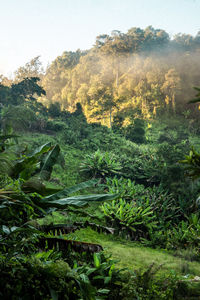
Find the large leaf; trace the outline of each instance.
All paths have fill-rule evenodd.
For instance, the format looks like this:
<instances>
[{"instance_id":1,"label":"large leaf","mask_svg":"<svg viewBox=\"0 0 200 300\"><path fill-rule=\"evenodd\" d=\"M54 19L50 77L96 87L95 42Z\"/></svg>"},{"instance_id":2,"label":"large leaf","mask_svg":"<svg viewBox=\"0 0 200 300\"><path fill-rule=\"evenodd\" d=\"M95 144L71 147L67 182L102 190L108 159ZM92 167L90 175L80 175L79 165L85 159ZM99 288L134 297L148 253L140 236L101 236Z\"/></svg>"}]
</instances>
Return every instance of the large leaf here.
<instances>
[{"instance_id":1,"label":"large leaf","mask_svg":"<svg viewBox=\"0 0 200 300\"><path fill-rule=\"evenodd\" d=\"M32 177L31 178L24 182L22 186L22 190L27 193L31 193L36 192L43 196L45 196L53 194L63 189L61 187L54 186L48 187L41 181L41 177L40 179L37 175Z\"/></svg>"},{"instance_id":2,"label":"large leaf","mask_svg":"<svg viewBox=\"0 0 200 300\"><path fill-rule=\"evenodd\" d=\"M79 207L87 205L90 202L95 201L101 201L103 202L109 200L113 200L117 198L119 196L116 194L95 194L93 195L84 195L76 196L54 200L51 199L50 201L44 198L42 199L38 199L39 203L40 206L43 207L49 208L51 207L62 208L62 209L68 206L77 206Z\"/></svg>"},{"instance_id":3,"label":"large leaf","mask_svg":"<svg viewBox=\"0 0 200 300\"><path fill-rule=\"evenodd\" d=\"M60 148L58 144L56 144L48 153L45 158L40 172L40 177L44 180L49 180L50 178L53 167L57 160L60 152Z\"/></svg>"},{"instance_id":4,"label":"large leaf","mask_svg":"<svg viewBox=\"0 0 200 300\"><path fill-rule=\"evenodd\" d=\"M29 157L34 157L35 155L39 155L44 153L48 151L49 151L49 150L51 147L51 143L49 142L47 143L46 143L42 145L39 147L38 147L34 150L33 151L30 155L27 156Z\"/></svg>"},{"instance_id":5,"label":"large leaf","mask_svg":"<svg viewBox=\"0 0 200 300\"><path fill-rule=\"evenodd\" d=\"M42 199L44 200L48 200L48 201L52 200L56 200L61 198L69 196L71 194L81 190L87 188L91 187L97 184L98 182L98 180L94 179L95 180L91 180L84 182L78 184L69 188L63 189L63 190L51 195L44 198Z\"/></svg>"},{"instance_id":6,"label":"large leaf","mask_svg":"<svg viewBox=\"0 0 200 300\"><path fill-rule=\"evenodd\" d=\"M23 157L16 162L14 167L13 169L12 176L15 178L21 177L24 179L28 179L31 175L34 169L36 169L37 165L39 161L39 157L43 154L49 151L50 151L51 148L50 143L47 143L36 149L29 155Z\"/></svg>"}]
</instances>

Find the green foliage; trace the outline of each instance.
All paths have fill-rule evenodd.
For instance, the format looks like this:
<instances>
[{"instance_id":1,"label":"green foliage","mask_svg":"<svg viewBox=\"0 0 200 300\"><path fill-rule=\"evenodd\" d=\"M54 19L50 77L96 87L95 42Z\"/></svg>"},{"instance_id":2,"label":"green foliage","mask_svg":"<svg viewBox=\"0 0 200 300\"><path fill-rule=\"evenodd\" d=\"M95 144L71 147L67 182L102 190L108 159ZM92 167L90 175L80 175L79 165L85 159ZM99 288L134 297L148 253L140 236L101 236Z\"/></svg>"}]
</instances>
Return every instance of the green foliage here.
<instances>
[{"instance_id":1,"label":"green foliage","mask_svg":"<svg viewBox=\"0 0 200 300\"><path fill-rule=\"evenodd\" d=\"M125 127L123 131L124 131L125 138L139 144L141 143L145 143L146 142L145 133L145 127L144 120L139 119L135 119L133 124L129 125L126 127Z\"/></svg>"},{"instance_id":2,"label":"green foliage","mask_svg":"<svg viewBox=\"0 0 200 300\"><path fill-rule=\"evenodd\" d=\"M118 289L118 281L121 280L120 275L121 271L116 269L115 266L114 261L107 257L102 253L94 253L92 266L85 265L76 269L79 274L82 273L82 279L84 274L84 279L85 283L91 283L94 288L95 286L96 292L94 289L96 296L100 299L112 299L113 295L111 294L115 294L115 288ZM85 295L85 299L87 299L87 295Z\"/></svg>"},{"instance_id":3,"label":"green foliage","mask_svg":"<svg viewBox=\"0 0 200 300\"><path fill-rule=\"evenodd\" d=\"M124 179L126 178L120 177L119 180L116 176L113 178L106 178L106 185L108 189L109 193L116 193L122 198L126 200L131 200L135 199L135 196L138 195L142 195L144 191L144 186L142 185L136 184L129 179Z\"/></svg>"},{"instance_id":4,"label":"green foliage","mask_svg":"<svg viewBox=\"0 0 200 300\"><path fill-rule=\"evenodd\" d=\"M35 99L35 95L45 95L44 90L38 84L38 80L33 74L37 69L37 58L34 63L36 68L31 71L31 64L26 66L32 77L6 87L0 84L1 126L6 135L0 137L0 265L1 271L0 296L5 299L97 299L176 299L181 287L188 292L188 287L173 275L163 278L155 277L156 270L152 265L145 271L137 271L126 274L118 271L113 262L102 254L101 240L105 242L105 247L109 246L109 239L102 235L99 241L97 231L111 234L113 251L121 255L126 254L127 263L134 247L132 242L127 252L125 241L113 234L116 233L148 246L169 249L177 255L186 259L199 260L199 238L200 233L198 208L199 200L195 201L199 186L184 178L183 166L178 163L189 149L190 141L198 138L191 135L196 125L195 120L197 112L194 107L189 113L185 106L187 95L191 93L190 86L199 63L195 67L191 74L190 82L186 84L187 77L181 68L185 53L180 53L179 60L170 62L171 55L166 48L165 55L155 55L154 50L164 51L163 45L173 47L165 32L150 27L144 30L131 28L126 35L116 31L110 36L100 36L94 50L85 52L65 53L52 64L43 78L43 83L47 88L47 99L41 96L40 101L48 101L48 110ZM50 135L35 135L32 141L29 136L24 138L28 146L14 145L17 137L10 128L14 123L15 131L43 131ZM198 153L193 149L183 162L187 165L190 177L198 179ZM88 227L95 229L94 241L89 241L88 233L78 235L76 230ZM183 262L180 266L181 273L190 273L189 262ZM94 122L99 121L106 125L110 124L114 131L99 124L88 124L87 120ZM103 204L102 212L98 213L99 202L114 200ZM105 184L98 186L98 194L93 194L98 184L98 178ZM18 80L26 70L22 68L18 74ZM85 177L97 179L82 182ZM140 266L144 257L140 251ZM63 160L60 155L61 147L64 152ZM176 117L175 121L169 117L169 113ZM141 51L146 54L141 57L137 54ZM59 183L70 187L54 186ZM121 244L115 248L117 238ZM89 203L94 203L93 207L88 208ZM148 125L145 119L152 119ZM40 146L42 140L47 143ZM146 53L151 48L151 55ZM169 120L164 120L164 113ZM107 54L112 61L107 60ZM95 217L96 223L92 222Z\"/></svg>"},{"instance_id":5,"label":"green foliage","mask_svg":"<svg viewBox=\"0 0 200 300\"><path fill-rule=\"evenodd\" d=\"M44 178L49 180L52 170L52 168L56 161L60 150L58 145L51 146L49 142L37 148L28 155L22 155L22 158L16 160L13 168L12 177L16 180L12 181L10 185L4 186L4 189L0 190L0 212L2 229L1 244L1 251L13 253L14 249L24 249L26 244L24 241L23 248L17 240L19 232L21 239L18 241L23 241L27 238L27 245L36 243L31 240L34 228L29 228L28 221L39 216L43 216L52 211L59 209L64 209L70 206L80 207L86 205L92 201L103 201L115 199L116 195L111 194L107 195L106 194L71 196L72 195L76 192L89 187L94 186L97 182L93 180L88 182L79 184L74 187L67 188L56 193L55 190L47 188L40 181ZM36 230L36 239L42 235L42 232ZM57 240L58 243L62 244L63 240ZM49 196L41 196L45 194ZM34 191L36 193L30 193Z\"/></svg>"},{"instance_id":6,"label":"green foliage","mask_svg":"<svg viewBox=\"0 0 200 300\"><path fill-rule=\"evenodd\" d=\"M178 226L174 227L174 228L167 232L168 245L166 246L169 248L175 249L180 248L186 248L191 247L196 248L194 247L199 247L199 240L198 238L200 234L199 215L200 214L192 214L188 219L187 221L181 221Z\"/></svg>"},{"instance_id":7,"label":"green foliage","mask_svg":"<svg viewBox=\"0 0 200 300\"><path fill-rule=\"evenodd\" d=\"M163 276L163 278L156 277L156 274L161 267L162 266L156 267L152 263L147 270L143 271L139 270L131 273L126 273L124 276L124 281L123 286L120 292L121 299L125 299L129 300L136 299L140 300L156 299L154 300L161 299L166 299L164 300L173 299L177 299L176 294L178 278L175 274L171 273L171 274L167 276Z\"/></svg>"},{"instance_id":8,"label":"green foliage","mask_svg":"<svg viewBox=\"0 0 200 300\"><path fill-rule=\"evenodd\" d=\"M200 176L200 154L192 148L190 151L189 155L185 156L185 159L181 161L180 162L186 165L186 167L185 169L187 173L187 175L193 179L198 179Z\"/></svg>"},{"instance_id":9,"label":"green foliage","mask_svg":"<svg viewBox=\"0 0 200 300\"><path fill-rule=\"evenodd\" d=\"M112 204L106 202L103 206L103 211L106 216L107 221L109 225L117 229L116 232L121 233L132 239L139 239L144 244L153 247L158 247L171 249L184 248L189 246L194 247L199 247L199 243L198 238L199 234L198 221L198 214L196 212L194 204L188 207L188 201L186 201L187 205L183 204L181 199L179 199L179 204L173 196L164 190L162 186L149 188L145 188L141 185L137 185L129 180L113 178L115 179L107 179L108 190L117 193L125 200L120 200L119 202L113 201ZM188 220L187 216L190 216ZM142 226L140 220L142 220Z\"/></svg>"},{"instance_id":10,"label":"green foliage","mask_svg":"<svg viewBox=\"0 0 200 300\"><path fill-rule=\"evenodd\" d=\"M55 118L60 116L61 115L61 111L60 104L59 102L54 102L56 103L51 103L48 109L48 112L49 116Z\"/></svg>"},{"instance_id":11,"label":"green foliage","mask_svg":"<svg viewBox=\"0 0 200 300\"><path fill-rule=\"evenodd\" d=\"M200 227L199 229L199 214L193 214L188 219L180 221L178 224L173 224L173 227L167 229L167 228L155 231L156 232L150 233L150 237L148 241L145 239L142 241L145 245L153 247L158 247L156 246L173 250L187 249L191 248L193 249L197 249L197 252L199 252L199 239L198 239Z\"/></svg>"},{"instance_id":12,"label":"green foliage","mask_svg":"<svg viewBox=\"0 0 200 300\"><path fill-rule=\"evenodd\" d=\"M6 107L2 110L1 115L2 115L1 126L5 133L11 126L11 128L15 128L15 132L19 132L26 131L30 130L36 126L37 121L38 121L34 111L30 108L23 105L19 105L15 106L13 105L8 106L10 107Z\"/></svg>"},{"instance_id":13,"label":"green foliage","mask_svg":"<svg viewBox=\"0 0 200 300\"><path fill-rule=\"evenodd\" d=\"M15 105L19 105L23 103L28 100L33 102L35 99L34 95L40 96L46 94L44 90L41 86L38 85L38 81L41 80L37 77L33 77L29 78L25 78L21 81L17 83L13 83L10 87L4 87L2 84L0 87L0 93L3 93L3 96L0 96L0 100L2 97L2 104L6 106L11 105L9 104Z\"/></svg>"},{"instance_id":14,"label":"green foliage","mask_svg":"<svg viewBox=\"0 0 200 300\"><path fill-rule=\"evenodd\" d=\"M116 229L118 233L128 236L133 240L140 240L141 237L145 238L149 238L149 232L152 232L156 228L155 215L154 217L150 205L145 208L138 206L133 202L128 203L124 200L120 199L119 201L112 201L112 203L104 203L102 209L106 217L108 225L110 225Z\"/></svg>"},{"instance_id":15,"label":"green foliage","mask_svg":"<svg viewBox=\"0 0 200 300\"><path fill-rule=\"evenodd\" d=\"M0 294L3 299L46 299L58 299L58 297L64 299L78 299L82 294L80 289L78 283L82 283L80 276L72 271L67 263L61 260L52 261L50 257L47 257L43 263L42 256L38 257L24 257L22 256L18 258L7 260L3 257L1 257L0 262L1 273Z\"/></svg>"},{"instance_id":16,"label":"green foliage","mask_svg":"<svg viewBox=\"0 0 200 300\"><path fill-rule=\"evenodd\" d=\"M115 174L120 174L121 168L122 170L121 164L116 160L115 155L108 152L101 153L100 150L97 150L96 152L90 155L87 155L85 159L80 166L80 170L90 177L97 178L105 179L105 177L114 175Z\"/></svg>"}]
</instances>

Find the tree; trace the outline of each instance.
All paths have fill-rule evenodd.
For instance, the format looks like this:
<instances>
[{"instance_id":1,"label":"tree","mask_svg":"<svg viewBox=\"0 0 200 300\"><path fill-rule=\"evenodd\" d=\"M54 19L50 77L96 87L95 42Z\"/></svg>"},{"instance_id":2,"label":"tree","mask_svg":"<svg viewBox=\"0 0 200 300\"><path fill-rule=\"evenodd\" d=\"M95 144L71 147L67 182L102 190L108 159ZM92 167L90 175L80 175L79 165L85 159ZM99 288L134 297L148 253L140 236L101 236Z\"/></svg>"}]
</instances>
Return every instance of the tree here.
<instances>
[{"instance_id":1,"label":"tree","mask_svg":"<svg viewBox=\"0 0 200 300\"><path fill-rule=\"evenodd\" d=\"M62 55L57 57L52 63L51 65L47 67L46 73L42 80L42 85L46 91L47 95L47 99L51 99L50 100L55 102L62 99L62 90L66 85L67 84L69 79L70 79L71 70L78 64L81 57L85 55L84 51L77 50L76 52L69 51L69 52L65 51Z\"/></svg>"},{"instance_id":2,"label":"tree","mask_svg":"<svg viewBox=\"0 0 200 300\"><path fill-rule=\"evenodd\" d=\"M44 73L44 68L43 70L42 64L40 61L40 56L38 56L34 58L29 62L24 65L26 66L19 67L15 72L15 82L19 82L26 78L37 77L41 79Z\"/></svg>"},{"instance_id":3,"label":"tree","mask_svg":"<svg viewBox=\"0 0 200 300\"><path fill-rule=\"evenodd\" d=\"M10 102L12 102L7 104L9 104L18 105L23 103L28 100L29 100L32 102L36 101L35 95L39 96L47 94L46 93L44 89L38 85L38 81L41 80L37 77L32 77L30 78L26 78L21 81L21 82L14 84L12 84L9 91L10 91L10 97L11 95Z\"/></svg>"},{"instance_id":4,"label":"tree","mask_svg":"<svg viewBox=\"0 0 200 300\"><path fill-rule=\"evenodd\" d=\"M0 105L1 107L7 104L9 100L10 96L10 88L7 86L3 86L5 85L0 84Z\"/></svg>"},{"instance_id":5,"label":"tree","mask_svg":"<svg viewBox=\"0 0 200 300\"><path fill-rule=\"evenodd\" d=\"M120 60L122 56L125 56L132 51L132 46L128 41L128 36L124 34L117 30L113 30L111 34L111 36L107 35L103 35L97 36L96 41L95 47L101 54L106 56L107 57L111 58L114 70L115 78L115 87L118 88L119 79L120 65Z\"/></svg>"},{"instance_id":6,"label":"tree","mask_svg":"<svg viewBox=\"0 0 200 300\"><path fill-rule=\"evenodd\" d=\"M61 115L61 111L60 104L59 102L54 102L56 103L51 103L48 109L48 113L52 118L56 118L60 116Z\"/></svg>"},{"instance_id":7,"label":"tree","mask_svg":"<svg viewBox=\"0 0 200 300\"><path fill-rule=\"evenodd\" d=\"M179 91L180 89L180 78L178 74L175 69L169 69L165 76L165 81L162 87L162 89L166 94L166 99L165 97L166 104L170 107L172 112L175 114L176 112L176 104L175 97Z\"/></svg>"},{"instance_id":8,"label":"tree","mask_svg":"<svg viewBox=\"0 0 200 300\"><path fill-rule=\"evenodd\" d=\"M101 118L101 119L106 117L105 116L108 114L109 118L109 125L112 130L112 115L114 107L116 107L116 104L112 90L112 89L104 87L101 87L94 91L93 90L93 94L92 94L90 89L90 104L93 109L92 117L93 116L97 116Z\"/></svg>"}]
</instances>

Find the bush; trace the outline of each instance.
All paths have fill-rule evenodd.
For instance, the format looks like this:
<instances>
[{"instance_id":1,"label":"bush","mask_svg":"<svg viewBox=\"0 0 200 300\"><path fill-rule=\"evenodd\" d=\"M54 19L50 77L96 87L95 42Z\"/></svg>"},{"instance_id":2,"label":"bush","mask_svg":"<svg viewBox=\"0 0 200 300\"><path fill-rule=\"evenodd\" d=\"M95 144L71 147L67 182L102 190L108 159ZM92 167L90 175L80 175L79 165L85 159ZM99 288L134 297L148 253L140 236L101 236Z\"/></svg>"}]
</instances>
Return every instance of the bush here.
<instances>
[{"instance_id":1,"label":"bush","mask_svg":"<svg viewBox=\"0 0 200 300\"><path fill-rule=\"evenodd\" d=\"M150 206L143 208L142 206L138 206L133 202L128 203L124 200L120 199L119 201L112 201L112 203L104 203L102 207L101 207L106 217L107 224L115 228L118 234L121 234L129 237L133 240L139 240L142 238L149 238L149 233L153 231L156 227L155 216L153 216L153 212Z\"/></svg>"},{"instance_id":2,"label":"bush","mask_svg":"<svg viewBox=\"0 0 200 300\"><path fill-rule=\"evenodd\" d=\"M0 259L0 266L1 272L0 279L0 294L1 298L6 300L15 299L50 299L58 299L58 297L61 299L77 299L78 295L80 295L80 290L76 282L78 276L72 273L70 268L66 262L58 260L54 262L50 260L43 262L39 259L28 257L22 257L14 258L8 261L3 258Z\"/></svg>"},{"instance_id":3,"label":"bush","mask_svg":"<svg viewBox=\"0 0 200 300\"><path fill-rule=\"evenodd\" d=\"M126 127L125 127L123 131L124 131L125 138L136 143L141 144L139 143L144 143L146 142L145 133L145 127L144 120L140 119L135 119L134 122L135 123L130 125Z\"/></svg>"},{"instance_id":4,"label":"bush","mask_svg":"<svg viewBox=\"0 0 200 300\"><path fill-rule=\"evenodd\" d=\"M160 278L156 276L158 271L162 266L156 267L152 263L147 270L143 271L140 270L129 273L124 273L124 282L122 288L120 292L120 299L125 300L147 300L152 299L150 300L164 299L162 300L176 299L176 294L178 278L175 274L171 274L167 276Z\"/></svg>"},{"instance_id":5,"label":"bush","mask_svg":"<svg viewBox=\"0 0 200 300\"><path fill-rule=\"evenodd\" d=\"M116 174L120 174L121 169L122 169L121 165L117 160L114 154L112 154L108 152L100 152L98 149L96 152L90 155L87 155L84 160L80 166L80 169L86 176L96 178L100 178L104 180L107 176L112 176Z\"/></svg>"}]
</instances>

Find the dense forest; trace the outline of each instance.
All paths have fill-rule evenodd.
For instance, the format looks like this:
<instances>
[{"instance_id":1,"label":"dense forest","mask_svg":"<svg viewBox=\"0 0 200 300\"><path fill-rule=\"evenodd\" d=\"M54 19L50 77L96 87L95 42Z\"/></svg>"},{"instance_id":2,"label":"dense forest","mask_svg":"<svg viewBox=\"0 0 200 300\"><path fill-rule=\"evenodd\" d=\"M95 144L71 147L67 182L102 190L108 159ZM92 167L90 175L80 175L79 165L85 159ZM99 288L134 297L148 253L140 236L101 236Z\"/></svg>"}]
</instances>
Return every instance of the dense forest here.
<instances>
[{"instance_id":1,"label":"dense forest","mask_svg":"<svg viewBox=\"0 0 200 300\"><path fill-rule=\"evenodd\" d=\"M0 268L1 272L0 295L2 299L111 299L156 299L200 299L200 197L200 156L199 152L200 140L200 110L200 32L195 36L179 34L171 38L166 31L149 26L145 29L131 28L125 33L115 30L110 35L104 34L97 36L94 46L88 50L66 51L52 62L45 70L42 66L39 55L18 69L12 79L0 75Z\"/></svg>"}]
</instances>

